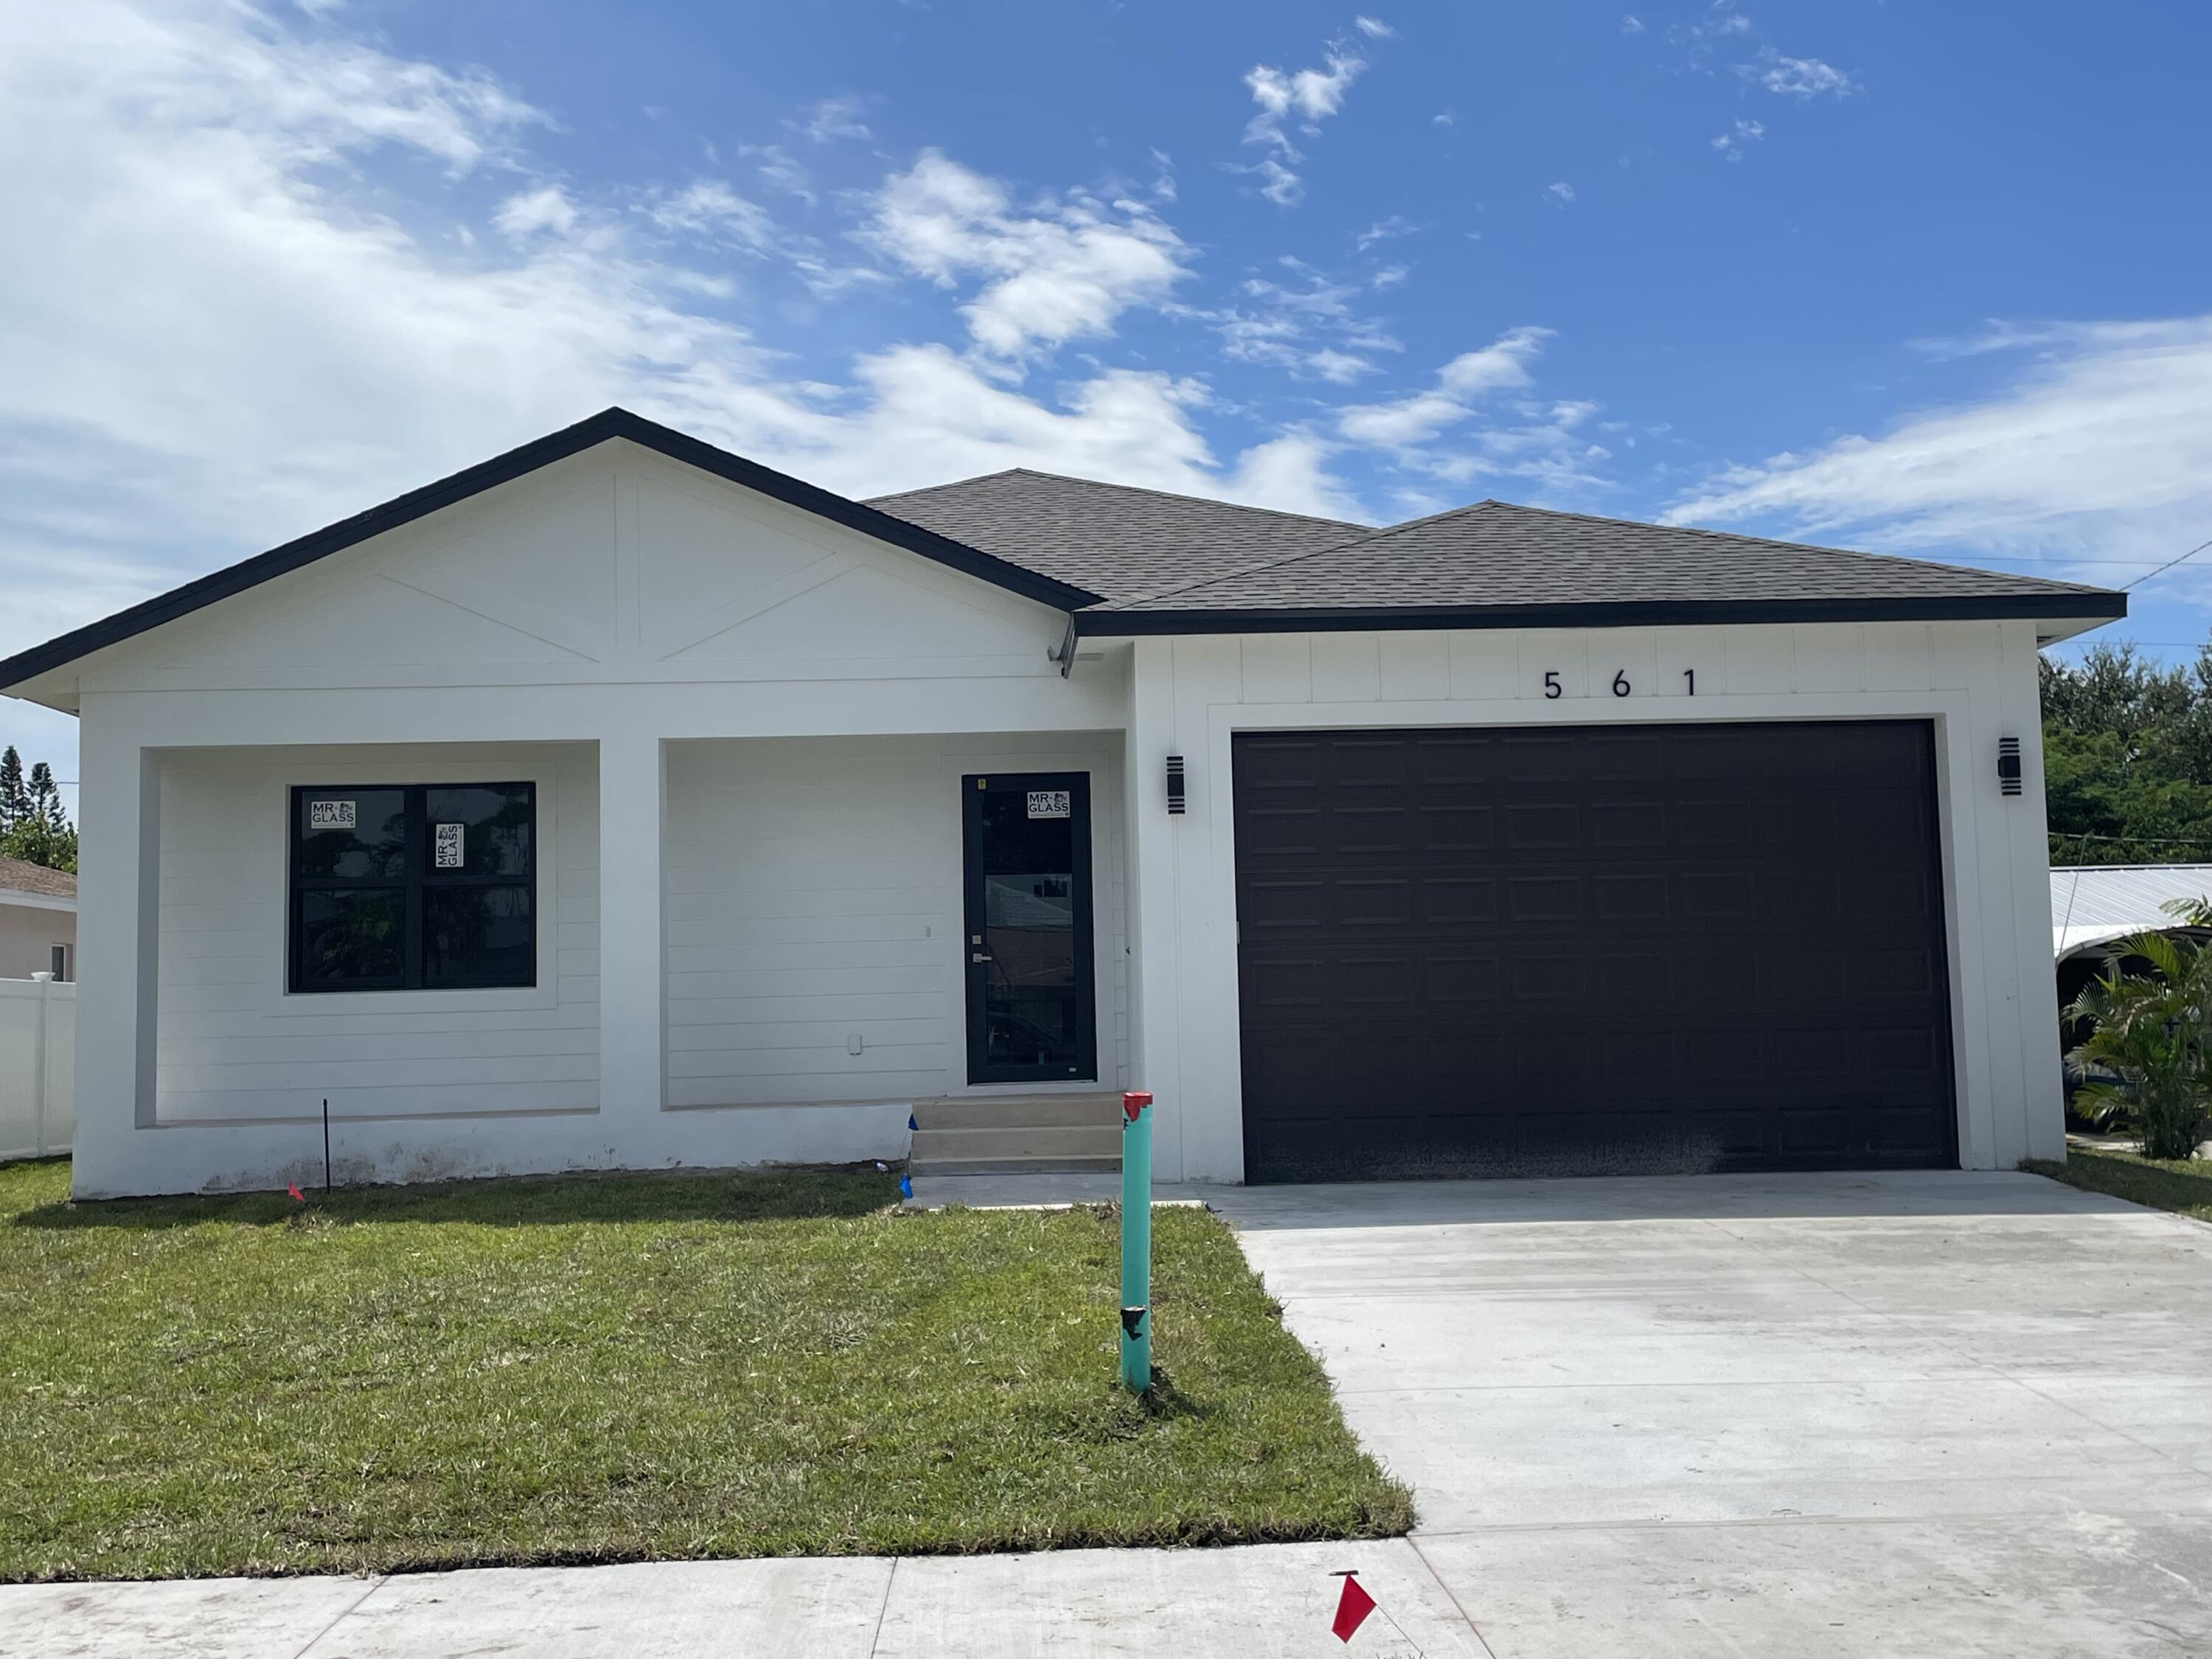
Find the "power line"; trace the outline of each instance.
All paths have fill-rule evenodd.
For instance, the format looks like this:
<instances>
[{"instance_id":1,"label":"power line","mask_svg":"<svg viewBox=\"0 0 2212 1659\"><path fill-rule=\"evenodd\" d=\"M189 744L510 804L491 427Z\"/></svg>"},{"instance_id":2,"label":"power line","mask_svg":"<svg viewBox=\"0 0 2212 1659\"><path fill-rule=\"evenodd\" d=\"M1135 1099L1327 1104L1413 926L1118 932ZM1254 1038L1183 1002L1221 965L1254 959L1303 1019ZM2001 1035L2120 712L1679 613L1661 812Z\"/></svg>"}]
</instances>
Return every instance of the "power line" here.
<instances>
[{"instance_id":1,"label":"power line","mask_svg":"<svg viewBox=\"0 0 2212 1659\"><path fill-rule=\"evenodd\" d=\"M2180 556L2158 567L2146 574L2123 585L2123 591L2127 591L2150 580L2209 549L2212 549L2212 539L2208 539Z\"/></svg>"}]
</instances>

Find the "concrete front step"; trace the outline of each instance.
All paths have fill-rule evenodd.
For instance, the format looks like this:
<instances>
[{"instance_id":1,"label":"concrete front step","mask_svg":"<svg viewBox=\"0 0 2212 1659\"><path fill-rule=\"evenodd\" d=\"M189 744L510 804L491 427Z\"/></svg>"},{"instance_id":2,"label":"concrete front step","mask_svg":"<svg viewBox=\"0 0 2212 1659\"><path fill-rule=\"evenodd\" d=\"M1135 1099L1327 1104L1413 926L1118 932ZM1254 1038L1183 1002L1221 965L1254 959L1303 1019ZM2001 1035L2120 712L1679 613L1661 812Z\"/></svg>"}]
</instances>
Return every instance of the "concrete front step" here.
<instances>
[{"instance_id":1,"label":"concrete front step","mask_svg":"<svg viewBox=\"0 0 2212 1659\"><path fill-rule=\"evenodd\" d=\"M1023 1126L969 1128L924 1128L915 1133L909 1157L917 1170L950 1161L978 1161L1098 1159L1119 1161L1120 1131L1106 1125L1068 1127Z\"/></svg>"},{"instance_id":2,"label":"concrete front step","mask_svg":"<svg viewBox=\"0 0 2212 1659\"><path fill-rule=\"evenodd\" d=\"M918 1103L913 1109L916 1124L909 1154L909 1168L915 1175L1061 1173L1115 1173L1120 1169L1121 1115L1119 1094L1093 1092L969 1097Z\"/></svg>"},{"instance_id":3,"label":"concrete front step","mask_svg":"<svg viewBox=\"0 0 2212 1659\"><path fill-rule=\"evenodd\" d=\"M920 1130L1046 1127L1108 1127L1118 1130L1121 1111L1119 1094L1075 1094L975 1097L917 1103L912 1110Z\"/></svg>"},{"instance_id":4,"label":"concrete front step","mask_svg":"<svg viewBox=\"0 0 2212 1659\"><path fill-rule=\"evenodd\" d=\"M1090 1174L1119 1176L1121 1166L1118 1157L1113 1158L1073 1158L994 1159L956 1158L926 1163L916 1161L910 1164L910 1172L915 1177L927 1181L947 1176L1076 1175Z\"/></svg>"}]
</instances>

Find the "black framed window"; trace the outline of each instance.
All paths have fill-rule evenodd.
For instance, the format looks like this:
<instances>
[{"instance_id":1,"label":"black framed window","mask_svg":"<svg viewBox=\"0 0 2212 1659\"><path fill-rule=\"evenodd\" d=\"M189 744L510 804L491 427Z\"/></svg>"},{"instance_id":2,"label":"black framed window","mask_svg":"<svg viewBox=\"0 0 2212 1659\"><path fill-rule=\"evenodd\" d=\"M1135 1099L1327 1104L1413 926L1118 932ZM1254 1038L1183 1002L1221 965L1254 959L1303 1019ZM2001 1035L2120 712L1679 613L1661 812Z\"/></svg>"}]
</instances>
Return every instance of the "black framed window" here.
<instances>
[{"instance_id":1,"label":"black framed window","mask_svg":"<svg viewBox=\"0 0 2212 1659\"><path fill-rule=\"evenodd\" d=\"M536 984L535 793L530 783L295 787L291 792L289 985L295 993L526 987Z\"/></svg>"}]
</instances>

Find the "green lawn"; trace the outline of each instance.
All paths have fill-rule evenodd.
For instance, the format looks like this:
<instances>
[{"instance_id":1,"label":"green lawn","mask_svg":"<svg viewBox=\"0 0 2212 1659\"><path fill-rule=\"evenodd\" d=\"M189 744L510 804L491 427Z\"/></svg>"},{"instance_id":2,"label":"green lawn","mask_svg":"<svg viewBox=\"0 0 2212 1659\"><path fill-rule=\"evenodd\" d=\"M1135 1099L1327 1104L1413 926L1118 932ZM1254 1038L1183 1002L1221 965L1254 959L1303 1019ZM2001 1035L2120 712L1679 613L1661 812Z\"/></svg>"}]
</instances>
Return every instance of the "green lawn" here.
<instances>
[{"instance_id":1,"label":"green lawn","mask_svg":"<svg viewBox=\"0 0 2212 1659\"><path fill-rule=\"evenodd\" d=\"M1115 1386L1117 1222L1110 1212L901 1213L892 1177L871 1172L515 1181L315 1194L67 1205L65 1163L0 1166L0 1580L276 1572L788 1553L908 1553L1387 1535L1411 1524L1410 1497L1358 1449L1315 1362L1288 1334L1221 1223L1197 1209L1156 1212L1156 1399L1141 1405Z\"/></svg>"},{"instance_id":2,"label":"green lawn","mask_svg":"<svg viewBox=\"0 0 2212 1659\"><path fill-rule=\"evenodd\" d=\"M2066 1161L2027 1160L2021 1168L2082 1188L2212 1222L2212 1161L2151 1161L2130 1152L2070 1147Z\"/></svg>"}]
</instances>

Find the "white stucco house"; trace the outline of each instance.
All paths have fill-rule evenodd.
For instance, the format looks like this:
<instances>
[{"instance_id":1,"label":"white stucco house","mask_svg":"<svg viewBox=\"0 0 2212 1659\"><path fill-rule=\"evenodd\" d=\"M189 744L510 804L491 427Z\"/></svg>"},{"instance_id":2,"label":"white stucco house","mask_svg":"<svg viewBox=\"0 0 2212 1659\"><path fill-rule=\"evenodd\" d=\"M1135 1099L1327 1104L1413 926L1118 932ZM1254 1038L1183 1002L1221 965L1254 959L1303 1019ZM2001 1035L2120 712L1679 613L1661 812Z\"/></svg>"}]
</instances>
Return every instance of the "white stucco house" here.
<instances>
[{"instance_id":1,"label":"white stucco house","mask_svg":"<svg viewBox=\"0 0 2212 1659\"><path fill-rule=\"evenodd\" d=\"M77 1190L86 1196L274 1184L319 1171L325 1099L340 1179L902 1157L910 1111L1048 1135L1124 1085L1156 1092L1160 1176L1243 1181L1484 1172L2008 1165L2062 1146L2036 687L2037 647L2124 614L2120 594L2048 580L1487 503L1381 530L1017 471L860 503L616 410L0 663L0 688L82 719Z\"/></svg>"}]
</instances>

